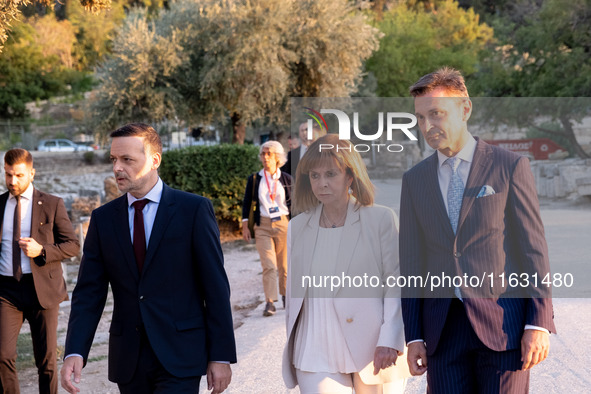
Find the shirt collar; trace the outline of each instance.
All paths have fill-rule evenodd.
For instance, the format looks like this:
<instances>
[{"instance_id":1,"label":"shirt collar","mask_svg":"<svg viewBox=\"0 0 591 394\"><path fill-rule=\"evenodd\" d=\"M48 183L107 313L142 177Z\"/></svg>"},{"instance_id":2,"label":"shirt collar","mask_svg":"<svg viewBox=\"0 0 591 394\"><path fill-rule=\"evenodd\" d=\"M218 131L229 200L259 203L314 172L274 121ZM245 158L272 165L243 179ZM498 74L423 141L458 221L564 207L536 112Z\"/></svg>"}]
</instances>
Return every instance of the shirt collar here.
<instances>
[{"instance_id":1,"label":"shirt collar","mask_svg":"<svg viewBox=\"0 0 591 394\"><path fill-rule=\"evenodd\" d=\"M281 171L278 167L274 175L272 175L268 172L263 169L259 172L260 177L264 177L266 172L271 179L276 180L280 178L281 174Z\"/></svg>"},{"instance_id":2,"label":"shirt collar","mask_svg":"<svg viewBox=\"0 0 591 394\"><path fill-rule=\"evenodd\" d=\"M472 135L467 142L461 150L455 156L466 162L471 163L473 159L477 144L475 139ZM443 165L448 158L448 157L439 151L437 151L439 167Z\"/></svg>"},{"instance_id":3,"label":"shirt collar","mask_svg":"<svg viewBox=\"0 0 591 394\"><path fill-rule=\"evenodd\" d=\"M30 183L26 190L20 195L31 202L32 200L34 188L32 183ZM14 199L16 197L9 193L9 197L10 199Z\"/></svg>"},{"instance_id":4,"label":"shirt collar","mask_svg":"<svg viewBox=\"0 0 591 394\"><path fill-rule=\"evenodd\" d=\"M163 183L160 177L155 186L143 197L140 199L147 199L151 202L159 203L160 201L163 189ZM128 206L130 207L138 199L133 196L129 193L127 193Z\"/></svg>"}]
</instances>

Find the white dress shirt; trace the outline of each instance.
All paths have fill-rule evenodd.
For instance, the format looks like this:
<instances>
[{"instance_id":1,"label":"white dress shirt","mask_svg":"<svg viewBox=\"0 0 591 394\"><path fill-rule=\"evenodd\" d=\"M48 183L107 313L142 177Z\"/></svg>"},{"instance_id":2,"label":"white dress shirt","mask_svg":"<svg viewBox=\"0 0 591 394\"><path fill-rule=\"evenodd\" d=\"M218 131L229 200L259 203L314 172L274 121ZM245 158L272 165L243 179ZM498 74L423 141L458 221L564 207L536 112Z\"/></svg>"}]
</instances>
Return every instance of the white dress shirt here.
<instances>
[{"instance_id":1,"label":"white dress shirt","mask_svg":"<svg viewBox=\"0 0 591 394\"><path fill-rule=\"evenodd\" d=\"M2 231L2 248L0 256L0 275L13 277L12 248L13 225L16 200L14 196L9 193L9 197L6 203L5 207ZM32 220L32 204L34 187L31 183L22 195L21 193L20 209L21 207L21 237L30 237ZM21 250L21 265L23 274L31 274L30 258Z\"/></svg>"},{"instance_id":2,"label":"white dress shirt","mask_svg":"<svg viewBox=\"0 0 591 394\"><path fill-rule=\"evenodd\" d=\"M162 196L163 184L162 180L159 177L156 185L143 197L141 199L137 199L129 193L127 193L128 207L128 216L131 239L133 243L135 208L131 205L137 200L148 199L149 201L142 210L144 221L144 227L146 239L146 250L148 247L150 238L159 204Z\"/></svg>"},{"instance_id":3,"label":"white dress shirt","mask_svg":"<svg viewBox=\"0 0 591 394\"><path fill-rule=\"evenodd\" d=\"M289 211L287 207L284 187L279 180L281 175L281 171L278 167L276 171L273 175L263 169L258 173L261 178L259 185L259 192L258 196L260 209L260 215L263 217L275 217L289 215ZM276 196L275 194L274 202L271 200L269 188L275 190ZM272 207L278 207L279 211L271 215L269 209ZM269 182L269 186L267 186L267 181Z\"/></svg>"},{"instance_id":4,"label":"white dress shirt","mask_svg":"<svg viewBox=\"0 0 591 394\"><path fill-rule=\"evenodd\" d=\"M306 145L302 144L300 146L300 159L303 158L303 157L306 152L308 148Z\"/></svg>"},{"instance_id":5,"label":"white dress shirt","mask_svg":"<svg viewBox=\"0 0 591 394\"><path fill-rule=\"evenodd\" d=\"M471 136L463 148L454 156L461 159L461 160L457 170L465 188L476 148L476 140ZM447 194L448 188L452 174L452 170L450 164L444 164L448 157L439 151L437 151L438 159L438 173L439 185L447 212L449 213L447 198Z\"/></svg>"}]
</instances>

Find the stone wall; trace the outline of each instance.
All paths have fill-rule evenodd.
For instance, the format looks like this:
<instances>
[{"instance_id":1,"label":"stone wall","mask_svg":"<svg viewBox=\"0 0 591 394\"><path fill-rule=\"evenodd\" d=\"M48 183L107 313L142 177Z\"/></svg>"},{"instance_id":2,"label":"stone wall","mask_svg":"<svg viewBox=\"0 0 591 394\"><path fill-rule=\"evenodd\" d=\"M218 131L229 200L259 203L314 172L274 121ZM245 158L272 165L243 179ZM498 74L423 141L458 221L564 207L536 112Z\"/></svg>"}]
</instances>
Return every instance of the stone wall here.
<instances>
[{"instance_id":1,"label":"stone wall","mask_svg":"<svg viewBox=\"0 0 591 394\"><path fill-rule=\"evenodd\" d=\"M556 161L532 161L531 166L535 177L538 194L540 197L544 197L556 199L565 199L573 201L585 196L591 196L591 159L567 159Z\"/></svg>"},{"instance_id":2,"label":"stone wall","mask_svg":"<svg viewBox=\"0 0 591 394\"><path fill-rule=\"evenodd\" d=\"M94 151L97 159L92 165L85 161L82 152L65 153L57 152L41 152L33 151L35 173L34 184L37 189L61 197L64 201L72 222L77 232L84 232L92 210L113 198L111 186L106 184L105 180L112 176L111 165L106 163L101 159L105 156L105 151ZM5 182L0 182L0 193L6 192ZM0 154L0 161L3 161L3 154Z\"/></svg>"}]
</instances>

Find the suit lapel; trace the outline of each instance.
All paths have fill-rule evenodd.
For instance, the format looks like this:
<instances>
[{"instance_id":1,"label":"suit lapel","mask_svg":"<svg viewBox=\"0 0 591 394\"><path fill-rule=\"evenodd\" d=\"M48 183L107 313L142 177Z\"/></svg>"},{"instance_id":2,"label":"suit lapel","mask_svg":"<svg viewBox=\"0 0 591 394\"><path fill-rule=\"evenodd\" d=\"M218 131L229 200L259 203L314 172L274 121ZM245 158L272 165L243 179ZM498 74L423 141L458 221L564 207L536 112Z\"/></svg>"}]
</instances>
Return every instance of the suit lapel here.
<instances>
[{"instance_id":1,"label":"suit lapel","mask_svg":"<svg viewBox=\"0 0 591 394\"><path fill-rule=\"evenodd\" d=\"M119 200L119 201L115 208L117 212L113 219L113 224L116 236L119 241L125 260L132 274L133 278L137 281L139 280L139 274L133 250L133 246L130 233L129 221L128 204L127 194L124 194Z\"/></svg>"},{"instance_id":2,"label":"suit lapel","mask_svg":"<svg viewBox=\"0 0 591 394\"><path fill-rule=\"evenodd\" d=\"M173 207L175 205L175 201L172 189L165 185L164 184L161 198L156 215L148 244L143 270L143 272L146 272L152 260L170 221L175 214Z\"/></svg>"},{"instance_id":3,"label":"suit lapel","mask_svg":"<svg viewBox=\"0 0 591 394\"><path fill-rule=\"evenodd\" d=\"M36 239L37 239L40 224L41 213L43 209L44 205L43 206L44 201L42 197L40 192L36 189L33 190L32 207L31 228L31 232L30 237Z\"/></svg>"},{"instance_id":4,"label":"suit lapel","mask_svg":"<svg viewBox=\"0 0 591 394\"><path fill-rule=\"evenodd\" d=\"M303 260L304 264L302 272L302 275L308 275L310 274L313 255L318 237L320 215L322 211L322 206L320 203L315 209L314 213L310 217L307 224L303 229L303 233L299 235L293 235L291 236L301 237L301 242L298 247L303 248Z\"/></svg>"},{"instance_id":5,"label":"suit lapel","mask_svg":"<svg viewBox=\"0 0 591 394\"><path fill-rule=\"evenodd\" d=\"M428 206L427 209L429 211L434 209L439 218L444 225L446 235L451 239L455 238L453 231L445 205L439 184L438 167L438 160L437 151L427 160L430 160L426 176L425 183L428 195L432 197L425 200L426 202L436 201L435 206Z\"/></svg>"},{"instance_id":6,"label":"suit lapel","mask_svg":"<svg viewBox=\"0 0 591 394\"><path fill-rule=\"evenodd\" d=\"M460 228L465 220L467 215L475 200L481 188L485 183L492 159L491 155L491 151L488 145L476 137L477 141L477 144L470 171L467 181L463 197L458 224L458 234Z\"/></svg>"},{"instance_id":7,"label":"suit lapel","mask_svg":"<svg viewBox=\"0 0 591 394\"><path fill-rule=\"evenodd\" d=\"M335 266L335 270L334 274L339 277L342 272L349 272L349 268L360 234L360 208L355 209L355 199L351 198L349 202L347 215L338 249L337 263Z\"/></svg>"},{"instance_id":8,"label":"suit lapel","mask_svg":"<svg viewBox=\"0 0 591 394\"><path fill-rule=\"evenodd\" d=\"M0 240L2 235L3 229L3 221L5 209L9 194L9 192L6 192L1 195L0 196Z\"/></svg>"}]
</instances>

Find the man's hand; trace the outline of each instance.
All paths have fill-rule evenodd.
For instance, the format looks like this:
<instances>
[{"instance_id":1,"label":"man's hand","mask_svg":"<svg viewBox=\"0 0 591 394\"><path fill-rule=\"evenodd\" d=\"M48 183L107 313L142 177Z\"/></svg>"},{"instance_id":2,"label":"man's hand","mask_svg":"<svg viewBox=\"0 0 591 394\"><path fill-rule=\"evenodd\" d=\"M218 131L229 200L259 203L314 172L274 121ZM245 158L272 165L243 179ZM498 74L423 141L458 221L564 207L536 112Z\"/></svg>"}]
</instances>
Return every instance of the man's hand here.
<instances>
[{"instance_id":1,"label":"man's hand","mask_svg":"<svg viewBox=\"0 0 591 394\"><path fill-rule=\"evenodd\" d=\"M377 375L381 369L385 369L391 366L396 364L396 362L398 355L398 351L392 348L377 346L374 355L374 375Z\"/></svg>"},{"instance_id":2,"label":"man's hand","mask_svg":"<svg viewBox=\"0 0 591 394\"><path fill-rule=\"evenodd\" d=\"M243 239L248 242L250 242L251 238L250 229L249 231L248 225L248 221L243 221L242 223L242 227Z\"/></svg>"},{"instance_id":3,"label":"man's hand","mask_svg":"<svg viewBox=\"0 0 591 394\"><path fill-rule=\"evenodd\" d=\"M408 351L407 360L409 367L410 372L412 376L418 376L424 374L427 370L427 359L426 348L424 342L413 342L408 345Z\"/></svg>"},{"instance_id":4,"label":"man's hand","mask_svg":"<svg viewBox=\"0 0 591 394\"><path fill-rule=\"evenodd\" d=\"M43 249L42 245L41 245L36 241L33 238L23 237L19 239L19 246L23 251L27 257L33 258L38 257L41 253Z\"/></svg>"},{"instance_id":5,"label":"man's hand","mask_svg":"<svg viewBox=\"0 0 591 394\"><path fill-rule=\"evenodd\" d=\"M522 370L530 369L547 358L549 351L550 342L549 341L549 334L543 331L531 329L528 329L524 331L521 342L521 352Z\"/></svg>"},{"instance_id":6,"label":"man's hand","mask_svg":"<svg viewBox=\"0 0 591 394\"><path fill-rule=\"evenodd\" d=\"M232 374L231 368L229 364L214 362L209 362L207 370L207 376L208 390L212 390L212 394L218 394L223 392L227 388L230 383Z\"/></svg>"},{"instance_id":7,"label":"man's hand","mask_svg":"<svg viewBox=\"0 0 591 394\"><path fill-rule=\"evenodd\" d=\"M82 357L78 356L70 356L64 360L64 362L60 372L61 376L61 384L64 389L68 392L72 394L80 392L80 389L76 387L72 384L71 379L72 374L74 374L74 383L80 383L81 373L83 366L83 361Z\"/></svg>"}]
</instances>

